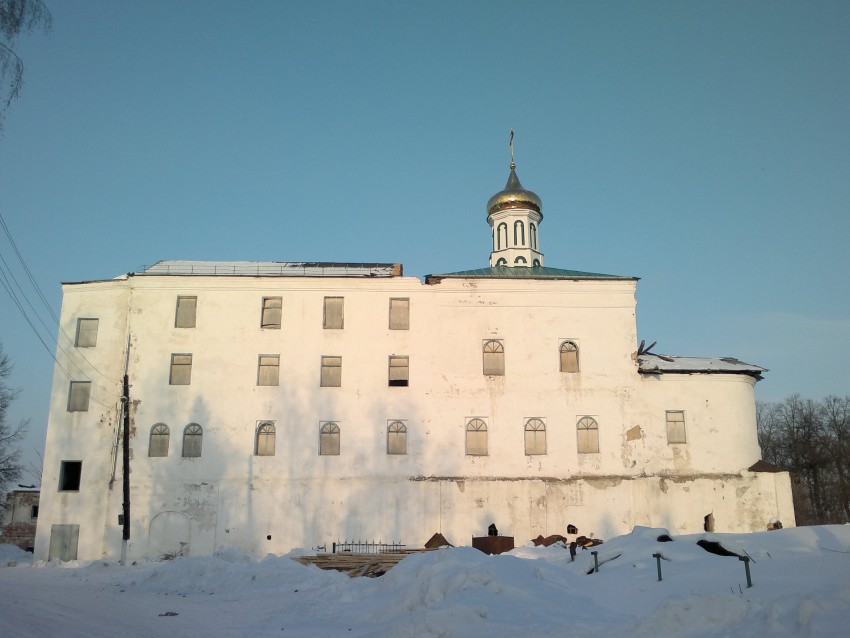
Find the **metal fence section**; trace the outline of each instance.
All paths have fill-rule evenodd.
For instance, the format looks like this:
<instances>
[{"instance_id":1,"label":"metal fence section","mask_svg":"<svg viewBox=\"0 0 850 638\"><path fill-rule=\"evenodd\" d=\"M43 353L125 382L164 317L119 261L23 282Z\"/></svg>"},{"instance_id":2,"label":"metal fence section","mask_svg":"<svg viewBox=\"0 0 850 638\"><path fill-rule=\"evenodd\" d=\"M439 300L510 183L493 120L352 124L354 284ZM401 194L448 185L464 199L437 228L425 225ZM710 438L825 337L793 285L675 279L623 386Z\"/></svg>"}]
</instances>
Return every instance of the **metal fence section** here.
<instances>
[{"instance_id":1,"label":"metal fence section","mask_svg":"<svg viewBox=\"0 0 850 638\"><path fill-rule=\"evenodd\" d=\"M385 553L402 553L407 546L399 541L384 542L382 541L346 541L335 541L332 546L332 553L382 554Z\"/></svg>"},{"instance_id":2,"label":"metal fence section","mask_svg":"<svg viewBox=\"0 0 850 638\"><path fill-rule=\"evenodd\" d=\"M132 274L137 275L150 275L243 276L346 277L392 277L401 275L401 264L371 263L300 262L231 262L163 260L152 265L142 267Z\"/></svg>"}]
</instances>

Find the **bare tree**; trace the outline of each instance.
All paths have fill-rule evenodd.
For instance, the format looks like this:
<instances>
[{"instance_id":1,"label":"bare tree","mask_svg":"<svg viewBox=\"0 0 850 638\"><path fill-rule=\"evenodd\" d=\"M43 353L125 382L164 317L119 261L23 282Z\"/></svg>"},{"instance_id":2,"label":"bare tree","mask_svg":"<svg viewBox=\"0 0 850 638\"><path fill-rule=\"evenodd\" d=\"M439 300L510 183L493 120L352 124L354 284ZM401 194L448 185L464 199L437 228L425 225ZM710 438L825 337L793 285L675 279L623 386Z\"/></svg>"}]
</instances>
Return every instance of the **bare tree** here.
<instances>
[{"instance_id":1,"label":"bare tree","mask_svg":"<svg viewBox=\"0 0 850 638\"><path fill-rule=\"evenodd\" d=\"M6 379L11 374L12 366L0 345L0 495L5 494L7 486L20 478L22 468L20 462L20 454L17 444L23 436L26 430L27 422L23 421L16 425L12 425L7 422L7 409L18 393L7 386Z\"/></svg>"},{"instance_id":2,"label":"bare tree","mask_svg":"<svg viewBox=\"0 0 850 638\"><path fill-rule=\"evenodd\" d=\"M801 398L796 394L778 403L759 403L757 407L758 434L763 456L767 461L791 472L795 510L798 524L850 523L850 397L841 398L830 396L819 402Z\"/></svg>"},{"instance_id":3,"label":"bare tree","mask_svg":"<svg viewBox=\"0 0 850 638\"><path fill-rule=\"evenodd\" d=\"M52 16L42 0L0 0L0 58L0 130L2 130L5 114L12 101L18 97L23 83L24 71L23 62L14 50L15 39L23 32L30 32L38 28L48 31L52 25Z\"/></svg>"}]
</instances>

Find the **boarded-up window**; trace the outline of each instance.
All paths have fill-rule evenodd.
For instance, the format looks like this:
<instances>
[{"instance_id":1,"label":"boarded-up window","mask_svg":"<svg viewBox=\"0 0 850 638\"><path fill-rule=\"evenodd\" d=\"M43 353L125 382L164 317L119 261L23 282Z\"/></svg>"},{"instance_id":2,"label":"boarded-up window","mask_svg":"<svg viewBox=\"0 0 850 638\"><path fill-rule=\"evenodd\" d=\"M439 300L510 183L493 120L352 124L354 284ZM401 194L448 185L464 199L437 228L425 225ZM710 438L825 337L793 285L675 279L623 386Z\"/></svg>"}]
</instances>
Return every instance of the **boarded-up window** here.
<instances>
[{"instance_id":1,"label":"boarded-up window","mask_svg":"<svg viewBox=\"0 0 850 638\"><path fill-rule=\"evenodd\" d=\"M95 347L97 342L97 336L99 323L99 319L93 318L80 318L77 323L77 330L75 344L78 347Z\"/></svg>"},{"instance_id":2,"label":"boarded-up window","mask_svg":"<svg viewBox=\"0 0 850 638\"><path fill-rule=\"evenodd\" d=\"M180 328L194 328L196 325L196 318L197 296L178 296L176 310L175 327Z\"/></svg>"},{"instance_id":3,"label":"boarded-up window","mask_svg":"<svg viewBox=\"0 0 850 638\"><path fill-rule=\"evenodd\" d=\"M57 559L61 561L77 560L77 556L79 532L79 525L73 524L52 524L51 531L48 560L52 560Z\"/></svg>"},{"instance_id":4,"label":"boarded-up window","mask_svg":"<svg viewBox=\"0 0 850 638\"><path fill-rule=\"evenodd\" d=\"M59 491L80 491L82 461L61 461L59 481Z\"/></svg>"},{"instance_id":5,"label":"boarded-up window","mask_svg":"<svg viewBox=\"0 0 850 638\"><path fill-rule=\"evenodd\" d=\"M275 447L276 431L274 423L268 421L264 421L259 424L256 435L255 452L256 456L273 456L275 453Z\"/></svg>"},{"instance_id":6,"label":"boarded-up window","mask_svg":"<svg viewBox=\"0 0 850 638\"><path fill-rule=\"evenodd\" d=\"M257 382L259 386L275 386L279 385L279 355L259 355L258 370L258 380Z\"/></svg>"},{"instance_id":7,"label":"boarded-up window","mask_svg":"<svg viewBox=\"0 0 850 638\"><path fill-rule=\"evenodd\" d=\"M388 424L387 433L387 454L403 455L407 453L407 426L401 421L392 421Z\"/></svg>"},{"instance_id":8,"label":"boarded-up window","mask_svg":"<svg viewBox=\"0 0 850 638\"><path fill-rule=\"evenodd\" d=\"M167 457L168 453L170 437L170 431L167 425L163 423L158 423L151 428L149 444L149 457Z\"/></svg>"},{"instance_id":9,"label":"boarded-up window","mask_svg":"<svg viewBox=\"0 0 850 638\"><path fill-rule=\"evenodd\" d=\"M320 385L323 387L341 387L341 365L342 357L334 356L322 356L321 361L321 380Z\"/></svg>"},{"instance_id":10,"label":"boarded-up window","mask_svg":"<svg viewBox=\"0 0 850 638\"><path fill-rule=\"evenodd\" d=\"M485 422L478 417L468 420L466 427L466 454L473 456L483 456L488 455L487 426Z\"/></svg>"},{"instance_id":11,"label":"boarded-up window","mask_svg":"<svg viewBox=\"0 0 850 638\"><path fill-rule=\"evenodd\" d=\"M201 457L202 453L203 430L199 424L193 423L186 426L184 430L182 456L185 458L196 458Z\"/></svg>"},{"instance_id":12,"label":"boarded-up window","mask_svg":"<svg viewBox=\"0 0 850 638\"><path fill-rule=\"evenodd\" d=\"M333 422L322 422L320 429L320 434L319 455L340 455L340 429L337 423Z\"/></svg>"},{"instance_id":13,"label":"boarded-up window","mask_svg":"<svg viewBox=\"0 0 850 638\"><path fill-rule=\"evenodd\" d=\"M89 405L91 386L91 382L85 381L71 381L69 389L68 411L72 412L79 411L88 411Z\"/></svg>"},{"instance_id":14,"label":"boarded-up window","mask_svg":"<svg viewBox=\"0 0 850 638\"><path fill-rule=\"evenodd\" d=\"M579 371L578 352L578 347L574 341L563 341L560 346L560 372L574 373Z\"/></svg>"},{"instance_id":15,"label":"boarded-up window","mask_svg":"<svg viewBox=\"0 0 850 638\"><path fill-rule=\"evenodd\" d=\"M504 354L504 347L502 342L497 340L486 340L483 345L483 375L490 375L503 376L505 371Z\"/></svg>"},{"instance_id":16,"label":"boarded-up window","mask_svg":"<svg viewBox=\"0 0 850 638\"><path fill-rule=\"evenodd\" d=\"M579 419L577 423L577 445L578 453L582 454L595 453L599 453L599 434L597 421L591 417L586 416Z\"/></svg>"},{"instance_id":17,"label":"boarded-up window","mask_svg":"<svg viewBox=\"0 0 850 638\"><path fill-rule=\"evenodd\" d=\"M169 381L170 385L189 385L191 381L192 361L192 354L171 354L170 380Z\"/></svg>"},{"instance_id":18,"label":"boarded-up window","mask_svg":"<svg viewBox=\"0 0 850 638\"><path fill-rule=\"evenodd\" d=\"M394 330L409 330L409 298L391 298L389 309L389 329Z\"/></svg>"},{"instance_id":19,"label":"boarded-up window","mask_svg":"<svg viewBox=\"0 0 850 638\"><path fill-rule=\"evenodd\" d=\"M261 324L261 328L274 329L280 329L281 325L282 305L282 297L264 297L262 305Z\"/></svg>"},{"instance_id":20,"label":"boarded-up window","mask_svg":"<svg viewBox=\"0 0 850 638\"><path fill-rule=\"evenodd\" d=\"M674 410L666 411L667 438L669 444L687 443L686 437L685 420L684 411Z\"/></svg>"},{"instance_id":21,"label":"boarded-up window","mask_svg":"<svg viewBox=\"0 0 850 638\"><path fill-rule=\"evenodd\" d=\"M388 386L408 386L409 382L409 357L405 356L389 356L389 375Z\"/></svg>"},{"instance_id":22,"label":"boarded-up window","mask_svg":"<svg viewBox=\"0 0 850 638\"><path fill-rule=\"evenodd\" d=\"M343 311L344 305L344 297L324 297L324 304L323 327L326 329L343 329L344 325L344 315Z\"/></svg>"},{"instance_id":23,"label":"boarded-up window","mask_svg":"<svg viewBox=\"0 0 850 638\"><path fill-rule=\"evenodd\" d=\"M544 455L547 453L546 442L546 432L545 423L540 418L531 418L526 421L525 428L525 455Z\"/></svg>"}]
</instances>

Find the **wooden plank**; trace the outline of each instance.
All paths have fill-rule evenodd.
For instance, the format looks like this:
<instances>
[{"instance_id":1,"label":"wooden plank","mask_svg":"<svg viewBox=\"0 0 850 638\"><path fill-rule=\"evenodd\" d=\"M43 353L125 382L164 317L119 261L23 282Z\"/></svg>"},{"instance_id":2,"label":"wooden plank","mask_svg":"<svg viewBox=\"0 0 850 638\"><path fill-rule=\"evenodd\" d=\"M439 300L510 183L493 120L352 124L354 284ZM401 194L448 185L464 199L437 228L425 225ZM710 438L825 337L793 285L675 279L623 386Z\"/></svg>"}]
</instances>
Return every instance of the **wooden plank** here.
<instances>
[{"instance_id":1,"label":"wooden plank","mask_svg":"<svg viewBox=\"0 0 850 638\"><path fill-rule=\"evenodd\" d=\"M388 554L356 554L347 552L336 554L320 554L312 556L303 556L293 557L293 560L305 565L315 565L321 569L347 572L351 577L372 576L386 572L410 554L426 550L405 550L404 552Z\"/></svg>"}]
</instances>

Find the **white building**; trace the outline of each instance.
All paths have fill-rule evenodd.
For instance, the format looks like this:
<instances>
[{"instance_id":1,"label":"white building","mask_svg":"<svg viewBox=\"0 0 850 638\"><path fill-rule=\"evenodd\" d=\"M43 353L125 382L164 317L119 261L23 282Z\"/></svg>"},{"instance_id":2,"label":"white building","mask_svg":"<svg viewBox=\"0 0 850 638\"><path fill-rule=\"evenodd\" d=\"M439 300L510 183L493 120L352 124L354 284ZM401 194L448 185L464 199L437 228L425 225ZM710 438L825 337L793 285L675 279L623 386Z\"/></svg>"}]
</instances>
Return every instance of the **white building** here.
<instances>
[{"instance_id":1,"label":"white building","mask_svg":"<svg viewBox=\"0 0 850 638\"><path fill-rule=\"evenodd\" d=\"M122 544L121 382L126 369L130 384L131 514L129 557L156 557L172 553L206 554L229 545L259 554L322 546L345 539L392 540L418 547L438 530L453 544L466 544L493 522L519 542L578 526L579 533L605 538L639 525L664 526L674 532L763 530L777 516L786 526L795 523L788 474L748 470L759 460L753 388L764 369L735 360L664 357L638 352L635 313L636 279L544 267L539 245L540 198L521 187L512 163L507 187L489 200L487 213L494 239L489 269L405 278L400 265L267 262L167 262L116 279L65 284L60 327L75 344L58 351L45 455L36 558L117 557Z\"/></svg>"}]
</instances>

